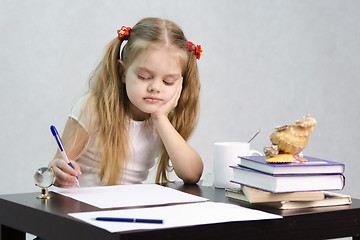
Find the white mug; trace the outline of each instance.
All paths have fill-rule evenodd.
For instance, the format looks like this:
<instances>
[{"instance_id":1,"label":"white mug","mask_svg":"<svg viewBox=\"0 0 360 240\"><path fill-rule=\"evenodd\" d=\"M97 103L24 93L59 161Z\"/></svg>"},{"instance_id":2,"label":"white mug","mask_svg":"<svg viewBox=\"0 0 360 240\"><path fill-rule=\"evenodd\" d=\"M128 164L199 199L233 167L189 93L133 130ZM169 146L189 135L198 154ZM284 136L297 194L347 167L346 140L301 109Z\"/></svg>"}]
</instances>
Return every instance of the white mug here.
<instances>
[{"instance_id":1,"label":"white mug","mask_svg":"<svg viewBox=\"0 0 360 240\"><path fill-rule=\"evenodd\" d=\"M240 161L239 156L263 155L258 151L250 149L250 144L246 142L214 142L215 149L214 154L214 186L217 188L229 188L239 186L238 184L231 183L233 176L233 169L228 166L237 165Z\"/></svg>"}]
</instances>

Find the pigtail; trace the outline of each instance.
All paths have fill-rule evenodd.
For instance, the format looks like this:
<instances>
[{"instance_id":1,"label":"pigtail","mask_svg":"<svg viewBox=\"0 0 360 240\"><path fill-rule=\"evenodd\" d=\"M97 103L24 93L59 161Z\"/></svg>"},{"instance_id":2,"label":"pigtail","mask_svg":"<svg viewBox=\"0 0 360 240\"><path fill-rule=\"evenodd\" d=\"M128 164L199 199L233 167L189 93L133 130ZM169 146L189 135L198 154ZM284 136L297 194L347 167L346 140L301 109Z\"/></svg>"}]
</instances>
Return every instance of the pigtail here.
<instances>
[{"instance_id":1,"label":"pigtail","mask_svg":"<svg viewBox=\"0 0 360 240\"><path fill-rule=\"evenodd\" d=\"M174 113L169 116L170 120L173 125L184 139L187 141L195 129L198 118L199 102L200 83L198 70L197 65L196 56L190 53L189 59L185 73L183 84L183 90L177 106L175 109Z\"/></svg>"},{"instance_id":2,"label":"pigtail","mask_svg":"<svg viewBox=\"0 0 360 240\"><path fill-rule=\"evenodd\" d=\"M96 69L90 80L90 94L89 103L91 102L96 113L97 119L93 119L96 123L89 126L95 126L91 130L91 136L96 132L98 138L96 144L97 151L95 154L100 160L100 166L99 178L104 185L112 185L118 183L119 177L121 178L128 154L128 134L127 130L128 124L127 115L128 101L124 87L121 80L122 76L122 66L119 60L120 47L123 41L122 39L116 38L109 43L106 49L104 57Z\"/></svg>"}]
</instances>

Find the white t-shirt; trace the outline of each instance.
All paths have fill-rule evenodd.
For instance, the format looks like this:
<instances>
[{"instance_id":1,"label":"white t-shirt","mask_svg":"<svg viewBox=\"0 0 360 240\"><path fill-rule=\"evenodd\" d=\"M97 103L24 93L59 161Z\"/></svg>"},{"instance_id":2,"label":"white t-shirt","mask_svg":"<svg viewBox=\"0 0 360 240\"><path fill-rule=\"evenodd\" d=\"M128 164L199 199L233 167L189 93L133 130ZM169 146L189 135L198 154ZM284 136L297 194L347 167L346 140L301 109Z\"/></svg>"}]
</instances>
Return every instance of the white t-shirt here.
<instances>
[{"instance_id":1,"label":"white t-shirt","mask_svg":"<svg viewBox=\"0 0 360 240\"><path fill-rule=\"evenodd\" d=\"M147 179L149 173L149 169L153 167L155 163L155 160L158 156L161 145L161 141L158 135L150 125L144 121L138 121L130 120L130 127L129 131L130 145L129 158L127 162L126 169L124 169L122 181L117 184L135 184L140 183ZM100 159L95 158L95 142L91 141L85 152L83 153L77 161L80 166L82 173L79 177L79 182L82 187L91 186L100 186L101 184L98 174L100 170ZM85 95L75 104L70 113L70 117L74 119L88 132L89 120L85 111L84 115L83 113L89 95ZM97 138L95 134L94 139Z\"/></svg>"}]
</instances>

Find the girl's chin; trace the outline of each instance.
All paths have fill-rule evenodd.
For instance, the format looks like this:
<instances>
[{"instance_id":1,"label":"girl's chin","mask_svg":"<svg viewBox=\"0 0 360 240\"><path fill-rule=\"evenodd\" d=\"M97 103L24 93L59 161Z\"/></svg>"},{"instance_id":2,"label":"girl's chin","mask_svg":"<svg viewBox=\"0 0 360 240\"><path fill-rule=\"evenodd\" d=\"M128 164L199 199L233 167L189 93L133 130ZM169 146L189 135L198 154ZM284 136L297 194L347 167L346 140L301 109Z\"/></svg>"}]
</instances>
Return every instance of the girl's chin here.
<instances>
[{"instance_id":1,"label":"girl's chin","mask_svg":"<svg viewBox=\"0 0 360 240\"><path fill-rule=\"evenodd\" d=\"M140 121L146 120L150 118L151 117L151 113L156 112L154 111L145 111L147 112L143 111L137 111L137 113L132 113L132 116L133 120Z\"/></svg>"}]
</instances>

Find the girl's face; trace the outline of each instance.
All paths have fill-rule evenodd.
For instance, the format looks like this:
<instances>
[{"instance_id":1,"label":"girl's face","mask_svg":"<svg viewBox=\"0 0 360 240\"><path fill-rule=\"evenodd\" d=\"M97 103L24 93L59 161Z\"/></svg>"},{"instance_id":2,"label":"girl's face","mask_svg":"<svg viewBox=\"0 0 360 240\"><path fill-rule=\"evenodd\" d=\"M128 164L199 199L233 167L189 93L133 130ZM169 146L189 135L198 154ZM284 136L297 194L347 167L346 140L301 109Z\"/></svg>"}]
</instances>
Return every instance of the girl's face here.
<instances>
[{"instance_id":1,"label":"girl's face","mask_svg":"<svg viewBox=\"0 0 360 240\"><path fill-rule=\"evenodd\" d=\"M177 90L182 81L182 67L181 54L185 54L180 50L169 47L160 47L154 46L147 50L141 53L126 70L124 79L127 95L130 101L130 112L133 119L139 121L147 119L151 113L155 112L159 107L168 102L174 97L177 92Z\"/></svg>"}]
</instances>

